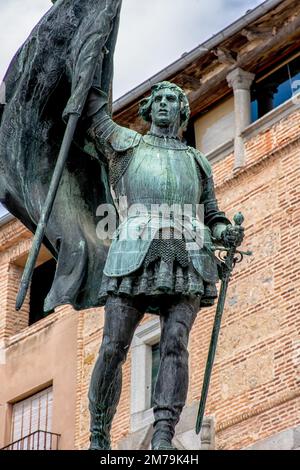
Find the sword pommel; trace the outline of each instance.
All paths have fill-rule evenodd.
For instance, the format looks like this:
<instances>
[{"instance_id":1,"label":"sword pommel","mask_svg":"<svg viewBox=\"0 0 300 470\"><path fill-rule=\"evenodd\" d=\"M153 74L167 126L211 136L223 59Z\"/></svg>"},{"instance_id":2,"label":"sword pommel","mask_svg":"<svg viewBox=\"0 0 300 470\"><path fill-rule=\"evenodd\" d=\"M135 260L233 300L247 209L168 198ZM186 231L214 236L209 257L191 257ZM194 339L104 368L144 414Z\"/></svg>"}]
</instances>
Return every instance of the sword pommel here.
<instances>
[{"instance_id":1,"label":"sword pommel","mask_svg":"<svg viewBox=\"0 0 300 470\"><path fill-rule=\"evenodd\" d=\"M242 225L244 221L244 217L242 213L241 212L237 212L239 213L235 214L233 219L235 223L235 225L241 226Z\"/></svg>"}]
</instances>

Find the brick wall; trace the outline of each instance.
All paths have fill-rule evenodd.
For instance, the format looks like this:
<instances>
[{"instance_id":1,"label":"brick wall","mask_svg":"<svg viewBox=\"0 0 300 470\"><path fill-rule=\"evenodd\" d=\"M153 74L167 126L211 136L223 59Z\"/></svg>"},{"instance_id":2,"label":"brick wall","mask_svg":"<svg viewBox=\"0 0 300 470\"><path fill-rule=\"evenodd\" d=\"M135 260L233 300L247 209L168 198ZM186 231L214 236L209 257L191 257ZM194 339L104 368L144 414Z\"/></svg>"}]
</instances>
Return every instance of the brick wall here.
<instances>
[{"instance_id":1,"label":"brick wall","mask_svg":"<svg viewBox=\"0 0 300 470\"><path fill-rule=\"evenodd\" d=\"M207 413L216 416L217 448L233 449L242 448L300 422L299 384L300 324L298 295L300 284L299 252L300 248L299 217L300 212L299 119L299 110L246 142L246 166L237 172L232 172L233 155L215 165L214 172L220 206L231 218L237 210L241 210L245 216L246 237L245 248L253 250L253 256L246 259L237 267L229 288L220 341L207 409ZM202 376L200 371L204 366L204 354L208 346L208 336L211 328L213 311L206 311L199 315L191 341L191 352L195 369L191 382L191 400L199 398ZM196 362L199 357L199 345L201 345L200 364L196 367Z\"/></svg>"},{"instance_id":2,"label":"brick wall","mask_svg":"<svg viewBox=\"0 0 300 470\"><path fill-rule=\"evenodd\" d=\"M28 325L29 307L29 297L27 296L21 310L17 313L15 310L15 302L18 289L23 270L23 259L27 254L30 247L30 233L18 222L14 220L0 229L0 283L1 287L0 300L1 315L0 316L0 341L6 341L10 336L19 332Z\"/></svg>"}]
</instances>

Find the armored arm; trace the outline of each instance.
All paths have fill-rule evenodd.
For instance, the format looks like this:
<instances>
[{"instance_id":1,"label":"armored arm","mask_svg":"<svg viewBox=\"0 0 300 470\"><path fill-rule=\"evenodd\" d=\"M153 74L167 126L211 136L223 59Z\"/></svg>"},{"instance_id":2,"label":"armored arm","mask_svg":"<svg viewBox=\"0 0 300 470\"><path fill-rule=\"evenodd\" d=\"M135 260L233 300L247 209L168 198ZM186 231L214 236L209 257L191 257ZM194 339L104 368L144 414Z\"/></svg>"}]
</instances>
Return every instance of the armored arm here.
<instances>
[{"instance_id":1,"label":"armored arm","mask_svg":"<svg viewBox=\"0 0 300 470\"><path fill-rule=\"evenodd\" d=\"M204 222L211 230L213 238L215 238L217 242L221 242L225 247L238 246L242 243L244 236L244 227L236 225L233 226L230 221L225 215L225 213L219 210L215 194L213 178L210 167L210 172L207 171L203 179L203 190L202 197L200 202L204 204Z\"/></svg>"},{"instance_id":2,"label":"armored arm","mask_svg":"<svg viewBox=\"0 0 300 470\"><path fill-rule=\"evenodd\" d=\"M204 208L204 224L210 228L213 237L218 241L222 240L222 236L225 232L227 226L231 225L230 221L225 215L225 213L219 210L218 203L215 194L214 184L211 165L202 153L196 151L196 158L200 167L202 180L203 190L200 201L200 204L203 204Z\"/></svg>"},{"instance_id":3,"label":"armored arm","mask_svg":"<svg viewBox=\"0 0 300 470\"><path fill-rule=\"evenodd\" d=\"M124 152L129 149L135 147L139 142L141 135L134 131L116 124L110 116L107 108L108 104L108 100L107 95L97 88L93 87L90 92L87 105L87 116L89 124L88 129L88 135L94 142L98 150L108 159L109 159L118 152Z\"/></svg>"},{"instance_id":4,"label":"armored arm","mask_svg":"<svg viewBox=\"0 0 300 470\"><path fill-rule=\"evenodd\" d=\"M204 185L202 196L200 203L204 204L204 222L211 230L213 237L220 241L222 234L228 225L232 223L230 221L225 215L225 213L219 210L214 188L213 175L209 176L209 177L205 175L203 182L203 187Z\"/></svg>"}]
</instances>

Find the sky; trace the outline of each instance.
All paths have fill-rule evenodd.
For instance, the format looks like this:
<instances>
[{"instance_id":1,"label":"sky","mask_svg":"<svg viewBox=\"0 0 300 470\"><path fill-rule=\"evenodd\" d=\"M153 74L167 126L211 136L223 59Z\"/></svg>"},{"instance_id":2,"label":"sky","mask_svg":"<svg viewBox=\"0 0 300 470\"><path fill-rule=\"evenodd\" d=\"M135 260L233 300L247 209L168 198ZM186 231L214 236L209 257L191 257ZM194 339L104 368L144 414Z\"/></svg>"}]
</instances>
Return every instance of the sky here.
<instances>
[{"instance_id":1,"label":"sky","mask_svg":"<svg viewBox=\"0 0 300 470\"><path fill-rule=\"evenodd\" d=\"M120 27L115 57L114 99L118 98L155 74L230 24L248 11L264 2L260 0L123 0ZM0 83L12 58L19 47L25 40L36 23L52 5L50 0L0 0Z\"/></svg>"}]
</instances>

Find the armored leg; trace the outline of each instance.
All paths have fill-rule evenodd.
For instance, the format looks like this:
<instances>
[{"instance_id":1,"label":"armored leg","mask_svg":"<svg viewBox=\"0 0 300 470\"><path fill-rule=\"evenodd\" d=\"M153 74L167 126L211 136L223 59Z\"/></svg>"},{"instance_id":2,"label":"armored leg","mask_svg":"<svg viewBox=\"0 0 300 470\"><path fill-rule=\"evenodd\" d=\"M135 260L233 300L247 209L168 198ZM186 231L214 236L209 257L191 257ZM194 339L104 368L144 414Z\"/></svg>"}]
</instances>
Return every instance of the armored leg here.
<instances>
[{"instance_id":1,"label":"armored leg","mask_svg":"<svg viewBox=\"0 0 300 470\"><path fill-rule=\"evenodd\" d=\"M172 304L161 318L162 333L160 345L160 353L161 357L157 380L154 393L154 432L152 440L152 449L172 449L172 441L175 431L175 427L179 420L180 415L186 400L188 387L188 353L187 348L188 344L189 334L195 319L200 303L199 299L183 300L176 304Z\"/></svg>"},{"instance_id":2,"label":"armored leg","mask_svg":"<svg viewBox=\"0 0 300 470\"><path fill-rule=\"evenodd\" d=\"M110 449L110 431L113 418L120 398L122 382L122 365L125 361L132 339L135 330L143 315L134 305L132 301L123 298L115 297L110 297L106 303L105 312L105 321L102 344L99 353L92 375L89 392L89 408L91 416L91 439L90 450L99 450Z\"/></svg>"}]
</instances>

